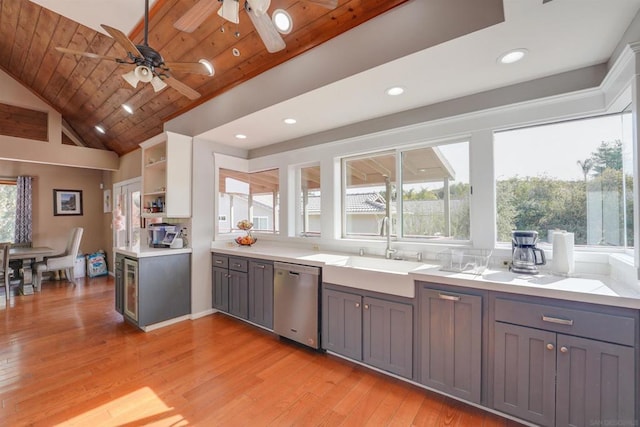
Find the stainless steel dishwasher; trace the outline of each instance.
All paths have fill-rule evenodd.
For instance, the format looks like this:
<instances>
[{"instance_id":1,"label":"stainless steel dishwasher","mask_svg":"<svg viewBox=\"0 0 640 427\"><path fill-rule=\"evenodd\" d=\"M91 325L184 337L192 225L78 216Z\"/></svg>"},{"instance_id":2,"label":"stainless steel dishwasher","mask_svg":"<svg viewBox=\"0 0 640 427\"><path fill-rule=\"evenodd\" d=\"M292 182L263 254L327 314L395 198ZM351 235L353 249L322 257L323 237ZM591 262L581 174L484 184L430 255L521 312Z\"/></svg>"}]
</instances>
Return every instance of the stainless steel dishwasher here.
<instances>
[{"instance_id":1,"label":"stainless steel dishwasher","mask_svg":"<svg viewBox=\"0 0 640 427\"><path fill-rule=\"evenodd\" d=\"M319 348L319 331L318 312L320 268L294 264L274 262L274 333L301 343L316 349Z\"/></svg>"}]
</instances>

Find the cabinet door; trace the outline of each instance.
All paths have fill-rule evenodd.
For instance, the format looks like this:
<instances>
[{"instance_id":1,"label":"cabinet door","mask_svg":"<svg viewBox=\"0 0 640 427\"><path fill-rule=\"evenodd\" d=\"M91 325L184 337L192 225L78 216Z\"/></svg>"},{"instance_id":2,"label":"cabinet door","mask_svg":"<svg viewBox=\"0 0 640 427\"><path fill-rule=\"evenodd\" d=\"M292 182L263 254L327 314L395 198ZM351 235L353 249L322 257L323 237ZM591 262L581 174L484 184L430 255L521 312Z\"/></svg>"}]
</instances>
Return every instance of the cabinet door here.
<instances>
[{"instance_id":1,"label":"cabinet door","mask_svg":"<svg viewBox=\"0 0 640 427\"><path fill-rule=\"evenodd\" d=\"M556 426L610 425L635 425L634 376L635 369L633 348L609 343L563 335L558 335L557 350L557 399Z\"/></svg>"},{"instance_id":2,"label":"cabinet door","mask_svg":"<svg viewBox=\"0 0 640 427\"><path fill-rule=\"evenodd\" d=\"M362 296L333 290L325 289L322 295L323 300L322 309L322 341L324 349L358 360L362 360Z\"/></svg>"},{"instance_id":3,"label":"cabinet door","mask_svg":"<svg viewBox=\"0 0 640 427\"><path fill-rule=\"evenodd\" d=\"M411 305L393 302L369 297L365 297L363 301L364 305L363 318L363 361L368 364L410 379L412 375L413 351L413 309Z\"/></svg>"},{"instance_id":4,"label":"cabinet door","mask_svg":"<svg viewBox=\"0 0 640 427\"><path fill-rule=\"evenodd\" d=\"M420 382L426 385L479 404L481 397L482 325L482 297L448 292L423 288L420 292L420 320L419 324L420 366Z\"/></svg>"},{"instance_id":5,"label":"cabinet door","mask_svg":"<svg viewBox=\"0 0 640 427\"><path fill-rule=\"evenodd\" d=\"M121 254L116 254L115 267L115 308L118 313L123 314L124 312L124 278L123 274L124 262L124 258Z\"/></svg>"},{"instance_id":6,"label":"cabinet door","mask_svg":"<svg viewBox=\"0 0 640 427\"><path fill-rule=\"evenodd\" d=\"M123 271L124 285L124 301L124 315L137 324L138 322L138 295L139 291L138 284L138 264L137 260L133 260L125 257Z\"/></svg>"},{"instance_id":7,"label":"cabinet door","mask_svg":"<svg viewBox=\"0 0 640 427\"><path fill-rule=\"evenodd\" d=\"M234 271L230 270L228 275L229 277L229 313L241 318L246 319L248 318L248 274L246 273Z\"/></svg>"},{"instance_id":8,"label":"cabinet door","mask_svg":"<svg viewBox=\"0 0 640 427\"><path fill-rule=\"evenodd\" d=\"M493 381L494 403L494 408L498 410L532 422L539 425L548 426L554 425L555 409L556 333L508 324L495 322L494 327L495 334L494 341L494 377Z\"/></svg>"},{"instance_id":9,"label":"cabinet door","mask_svg":"<svg viewBox=\"0 0 640 427\"><path fill-rule=\"evenodd\" d=\"M167 141L166 142L166 197L165 216L174 218L191 217L191 184L192 154L192 138L187 136L178 134L171 132L166 132Z\"/></svg>"},{"instance_id":10,"label":"cabinet door","mask_svg":"<svg viewBox=\"0 0 640 427\"><path fill-rule=\"evenodd\" d=\"M249 271L248 320L271 329L273 328L273 265L269 263L254 261L249 261Z\"/></svg>"},{"instance_id":11,"label":"cabinet door","mask_svg":"<svg viewBox=\"0 0 640 427\"><path fill-rule=\"evenodd\" d=\"M212 270L212 308L226 312L229 312L229 276L227 268L220 268L214 267Z\"/></svg>"}]
</instances>

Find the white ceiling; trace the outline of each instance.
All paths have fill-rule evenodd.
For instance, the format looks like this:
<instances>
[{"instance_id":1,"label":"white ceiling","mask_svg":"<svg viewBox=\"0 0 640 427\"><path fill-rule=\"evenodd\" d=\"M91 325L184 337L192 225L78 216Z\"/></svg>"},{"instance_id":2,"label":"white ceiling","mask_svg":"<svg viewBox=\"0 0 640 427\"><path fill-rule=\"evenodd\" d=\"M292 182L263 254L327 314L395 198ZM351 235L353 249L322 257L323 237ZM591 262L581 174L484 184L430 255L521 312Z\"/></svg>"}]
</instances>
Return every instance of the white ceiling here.
<instances>
[{"instance_id":1,"label":"white ceiling","mask_svg":"<svg viewBox=\"0 0 640 427\"><path fill-rule=\"evenodd\" d=\"M194 136L240 148L251 149L302 137L342 126L488 90L605 62L610 58L617 44L640 8L640 0L554 0L544 5L541 0L504 0L505 22L438 45L357 74L219 125ZM110 24L123 30L134 27L144 14L144 2L128 0L31 0L97 30L100 23ZM523 61L510 65L500 65L496 61L499 55L513 48L525 48L530 52ZM399 84L407 89L402 96L390 98L383 93L385 89ZM394 31L411 31L411 28L390 29L380 24L378 30L393 36ZM297 118L297 125L286 125L281 121L287 117ZM248 138L240 141L233 136L239 133L246 134ZM377 18L366 25L373 25L384 20ZM408 3L417 2L426 0L412 0Z\"/></svg>"}]
</instances>

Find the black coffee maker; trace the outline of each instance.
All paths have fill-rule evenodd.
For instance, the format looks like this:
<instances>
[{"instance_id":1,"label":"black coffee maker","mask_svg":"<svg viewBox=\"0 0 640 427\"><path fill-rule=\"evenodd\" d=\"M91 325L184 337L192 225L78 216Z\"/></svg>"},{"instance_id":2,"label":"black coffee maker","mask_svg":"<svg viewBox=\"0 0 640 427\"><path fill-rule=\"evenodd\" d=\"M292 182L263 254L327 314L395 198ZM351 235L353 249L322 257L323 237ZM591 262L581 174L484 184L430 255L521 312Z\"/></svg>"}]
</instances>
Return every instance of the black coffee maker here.
<instances>
[{"instance_id":1,"label":"black coffee maker","mask_svg":"<svg viewBox=\"0 0 640 427\"><path fill-rule=\"evenodd\" d=\"M540 249L536 247L538 240L538 233L535 231L521 231L517 230L512 232L512 260L511 271L516 273L536 275L538 272L537 266L546 264L546 260L544 252Z\"/></svg>"}]
</instances>

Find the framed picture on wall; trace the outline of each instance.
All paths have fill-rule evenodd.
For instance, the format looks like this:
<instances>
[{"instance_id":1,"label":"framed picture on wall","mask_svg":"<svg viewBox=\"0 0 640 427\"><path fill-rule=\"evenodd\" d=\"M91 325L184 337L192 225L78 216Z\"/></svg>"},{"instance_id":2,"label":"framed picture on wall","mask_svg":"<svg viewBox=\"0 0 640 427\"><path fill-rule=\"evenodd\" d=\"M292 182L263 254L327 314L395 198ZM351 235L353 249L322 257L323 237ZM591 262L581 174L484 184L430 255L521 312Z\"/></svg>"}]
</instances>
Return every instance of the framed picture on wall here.
<instances>
[{"instance_id":1,"label":"framed picture on wall","mask_svg":"<svg viewBox=\"0 0 640 427\"><path fill-rule=\"evenodd\" d=\"M53 189L54 207L54 216L67 215L83 215L82 194L82 190L69 190Z\"/></svg>"},{"instance_id":2,"label":"framed picture on wall","mask_svg":"<svg viewBox=\"0 0 640 427\"><path fill-rule=\"evenodd\" d=\"M112 211L111 189L107 189L103 191L103 211L104 213L108 213Z\"/></svg>"}]
</instances>

